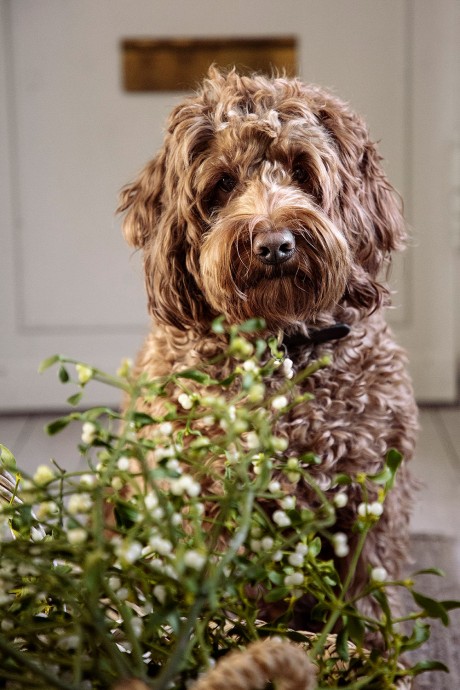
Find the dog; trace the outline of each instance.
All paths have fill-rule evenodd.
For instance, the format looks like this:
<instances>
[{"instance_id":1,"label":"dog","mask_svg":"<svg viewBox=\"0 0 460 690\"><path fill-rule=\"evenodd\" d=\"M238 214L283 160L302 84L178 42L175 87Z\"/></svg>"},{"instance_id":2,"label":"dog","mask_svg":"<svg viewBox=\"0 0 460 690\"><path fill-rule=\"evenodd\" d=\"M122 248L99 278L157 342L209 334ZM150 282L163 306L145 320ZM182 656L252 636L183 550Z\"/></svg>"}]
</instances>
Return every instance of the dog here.
<instances>
[{"instance_id":1,"label":"dog","mask_svg":"<svg viewBox=\"0 0 460 690\"><path fill-rule=\"evenodd\" d=\"M324 89L282 76L240 75L235 69L225 72L212 67L197 92L172 109L162 149L133 182L122 190L118 211L124 214L123 232L130 245L143 250L146 289L153 327L138 357L135 371L153 378L196 365L219 348L210 324L220 314L232 325L253 317L264 318L268 334L275 335L297 372L326 353L333 362L302 382L303 391L313 393L313 400L299 404L279 425L292 453L314 452L321 462L310 471L331 500L339 490L331 481L338 472L377 474L389 449L396 448L405 458L396 483L385 502L383 515L369 534L352 584L352 594L366 580L370 568L384 568L390 579L397 578L407 555L408 527L414 487L407 465L413 455L417 429L417 412L404 352L398 347L384 318L391 297L385 279L392 253L405 247L406 231L399 198L385 176L376 146L370 139L365 123L346 103ZM348 488L348 503L337 510L337 530L347 535L351 554L357 538L352 528L363 496L359 485ZM308 487L299 482L294 489L299 502L307 506L313 497ZM299 606L292 625L305 629L309 606ZM344 576L351 557L336 558L338 571ZM155 403L141 400L140 407L151 414ZM369 502L376 499L378 489L370 487ZM177 402L179 389L170 395Z\"/></svg>"}]
</instances>

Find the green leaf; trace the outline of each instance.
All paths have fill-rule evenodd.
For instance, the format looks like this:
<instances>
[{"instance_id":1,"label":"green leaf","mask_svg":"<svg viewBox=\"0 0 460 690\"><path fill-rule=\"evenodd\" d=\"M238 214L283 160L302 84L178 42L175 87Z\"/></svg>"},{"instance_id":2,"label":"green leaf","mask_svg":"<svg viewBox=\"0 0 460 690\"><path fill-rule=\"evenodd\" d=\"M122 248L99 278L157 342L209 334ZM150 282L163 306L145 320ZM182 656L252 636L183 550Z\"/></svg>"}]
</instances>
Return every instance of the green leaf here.
<instances>
[{"instance_id":1,"label":"green leaf","mask_svg":"<svg viewBox=\"0 0 460 690\"><path fill-rule=\"evenodd\" d=\"M412 650L416 649L426 642L429 638L430 634L430 626L420 621L416 621L411 635L410 637L404 636L401 647L401 652Z\"/></svg>"},{"instance_id":2,"label":"green leaf","mask_svg":"<svg viewBox=\"0 0 460 690\"><path fill-rule=\"evenodd\" d=\"M52 366L57 362L61 361L61 355L56 354L42 361L39 366L38 371L40 374L42 373Z\"/></svg>"},{"instance_id":3,"label":"green leaf","mask_svg":"<svg viewBox=\"0 0 460 690\"><path fill-rule=\"evenodd\" d=\"M348 645L349 635L348 628L345 626L338 634L336 640L336 650L340 659L344 661L349 661L349 652Z\"/></svg>"},{"instance_id":4,"label":"green leaf","mask_svg":"<svg viewBox=\"0 0 460 690\"><path fill-rule=\"evenodd\" d=\"M82 577L82 582L87 589L96 597L100 596L99 592L100 592L103 575L103 565L100 551L90 551L86 557Z\"/></svg>"},{"instance_id":5,"label":"green leaf","mask_svg":"<svg viewBox=\"0 0 460 690\"><path fill-rule=\"evenodd\" d=\"M356 644L358 648L362 648L364 642L365 632L365 626L364 622L360 618L355 615L350 615L348 618L348 631L350 639Z\"/></svg>"},{"instance_id":6,"label":"green leaf","mask_svg":"<svg viewBox=\"0 0 460 690\"><path fill-rule=\"evenodd\" d=\"M258 582L264 579L265 575L265 568L263 564L257 563L253 563L247 567L246 573L246 577L248 581L253 581Z\"/></svg>"},{"instance_id":7,"label":"green leaf","mask_svg":"<svg viewBox=\"0 0 460 690\"><path fill-rule=\"evenodd\" d=\"M267 348L267 344L264 340L260 339L257 339L256 344L255 355L257 359L260 359L262 355L266 350Z\"/></svg>"},{"instance_id":8,"label":"green leaf","mask_svg":"<svg viewBox=\"0 0 460 690\"><path fill-rule=\"evenodd\" d=\"M264 601L267 603L282 601L284 599L289 595L289 589L284 586L280 587L276 587L268 593L264 595Z\"/></svg>"},{"instance_id":9,"label":"green leaf","mask_svg":"<svg viewBox=\"0 0 460 690\"><path fill-rule=\"evenodd\" d=\"M392 472L396 472L403 460L403 456L397 449L391 448L387 454L386 461Z\"/></svg>"},{"instance_id":10,"label":"green leaf","mask_svg":"<svg viewBox=\"0 0 460 690\"><path fill-rule=\"evenodd\" d=\"M242 388L245 392L251 389L254 383L254 377L252 373L250 372L246 372L242 377Z\"/></svg>"},{"instance_id":11,"label":"green leaf","mask_svg":"<svg viewBox=\"0 0 460 690\"><path fill-rule=\"evenodd\" d=\"M192 380L204 385L214 385L220 382L211 377L207 374L201 371L193 369L188 369L190 370L185 370L178 373L176 375L177 378L183 378Z\"/></svg>"},{"instance_id":12,"label":"green leaf","mask_svg":"<svg viewBox=\"0 0 460 690\"><path fill-rule=\"evenodd\" d=\"M433 568L428 568L419 570L413 573L412 576L414 577L419 575L428 574L433 574L441 577L445 577L445 573L442 569L431 567Z\"/></svg>"},{"instance_id":13,"label":"green leaf","mask_svg":"<svg viewBox=\"0 0 460 690\"><path fill-rule=\"evenodd\" d=\"M443 663L437 660L422 660L409 669L414 675L418 675L421 673L428 671L441 671L449 673L448 667Z\"/></svg>"},{"instance_id":14,"label":"green leaf","mask_svg":"<svg viewBox=\"0 0 460 690\"><path fill-rule=\"evenodd\" d=\"M12 528L16 533L20 534L24 529L29 530L33 523L32 507L28 505L21 505L17 507L16 512L11 521Z\"/></svg>"},{"instance_id":15,"label":"green leaf","mask_svg":"<svg viewBox=\"0 0 460 690\"><path fill-rule=\"evenodd\" d=\"M274 584L278 586L282 584L284 579L284 575L281 573L277 571L270 571L268 575L269 580Z\"/></svg>"},{"instance_id":16,"label":"green leaf","mask_svg":"<svg viewBox=\"0 0 460 690\"><path fill-rule=\"evenodd\" d=\"M217 334L221 334L225 333L225 317L223 316L219 316L219 317L215 319L212 323L212 330Z\"/></svg>"},{"instance_id":17,"label":"green leaf","mask_svg":"<svg viewBox=\"0 0 460 690\"><path fill-rule=\"evenodd\" d=\"M283 352L279 349L278 342L276 338L272 338L268 340L268 344L271 354L277 359L278 359L284 356L284 352Z\"/></svg>"},{"instance_id":18,"label":"green leaf","mask_svg":"<svg viewBox=\"0 0 460 690\"><path fill-rule=\"evenodd\" d=\"M221 381L220 382L220 386L227 387L231 385L234 381L236 377L236 375L234 372L227 377Z\"/></svg>"},{"instance_id":19,"label":"green leaf","mask_svg":"<svg viewBox=\"0 0 460 690\"><path fill-rule=\"evenodd\" d=\"M167 613L165 618L166 622L170 625L176 635L180 633L181 629L181 619L177 610L173 610Z\"/></svg>"},{"instance_id":20,"label":"green leaf","mask_svg":"<svg viewBox=\"0 0 460 690\"><path fill-rule=\"evenodd\" d=\"M114 512L117 526L122 527L126 529L133 527L138 519L140 513L129 504L118 502L115 507Z\"/></svg>"},{"instance_id":21,"label":"green leaf","mask_svg":"<svg viewBox=\"0 0 460 690\"><path fill-rule=\"evenodd\" d=\"M133 412L132 415L131 420L137 428L142 428L154 424L154 419L149 415L145 413L139 412Z\"/></svg>"},{"instance_id":22,"label":"green leaf","mask_svg":"<svg viewBox=\"0 0 460 690\"><path fill-rule=\"evenodd\" d=\"M305 463L307 464L311 464L316 465L321 464L322 460L319 456L314 453L310 452L309 452L305 454L304 454L299 457L299 461L303 464Z\"/></svg>"},{"instance_id":23,"label":"green leaf","mask_svg":"<svg viewBox=\"0 0 460 690\"><path fill-rule=\"evenodd\" d=\"M73 529L77 528L81 526L79 522L74 518L71 516L69 516L67 522L67 529Z\"/></svg>"},{"instance_id":24,"label":"green leaf","mask_svg":"<svg viewBox=\"0 0 460 690\"><path fill-rule=\"evenodd\" d=\"M82 398L83 394L83 392L79 392L67 398L67 403L72 406L74 406L78 405Z\"/></svg>"},{"instance_id":25,"label":"green leaf","mask_svg":"<svg viewBox=\"0 0 460 690\"><path fill-rule=\"evenodd\" d=\"M413 590L412 589L411 593L416 603L424 610L428 617L440 619L446 627L449 623L449 619L447 611L442 603Z\"/></svg>"},{"instance_id":26,"label":"green leaf","mask_svg":"<svg viewBox=\"0 0 460 690\"><path fill-rule=\"evenodd\" d=\"M294 630L288 629L285 633L286 637L294 642L302 644L311 644L311 639L306 635ZM259 627L258 632L261 631Z\"/></svg>"},{"instance_id":27,"label":"green leaf","mask_svg":"<svg viewBox=\"0 0 460 690\"><path fill-rule=\"evenodd\" d=\"M338 580L337 579L332 577L329 575L323 575L323 582L329 586L333 587L337 585L338 584Z\"/></svg>"},{"instance_id":28,"label":"green leaf","mask_svg":"<svg viewBox=\"0 0 460 690\"><path fill-rule=\"evenodd\" d=\"M383 588L381 589L377 589L372 592L372 596L378 601L387 620L390 621L392 620L392 614L390 606L388 600L388 598Z\"/></svg>"},{"instance_id":29,"label":"green leaf","mask_svg":"<svg viewBox=\"0 0 460 690\"><path fill-rule=\"evenodd\" d=\"M84 418L88 421L94 421L103 415L106 415L111 418L120 418L120 416L112 409L108 407L101 406L99 407L95 407L85 412ZM125 421L131 421L131 418L130 418ZM137 413L133 413L133 417L134 415Z\"/></svg>"},{"instance_id":30,"label":"green leaf","mask_svg":"<svg viewBox=\"0 0 460 690\"><path fill-rule=\"evenodd\" d=\"M333 478L333 483L343 486L345 485L349 485L353 482L352 481L351 477L345 474L340 473L340 474L335 475L334 480Z\"/></svg>"},{"instance_id":31,"label":"green leaf","mask_svg":"<svg viewBox=\"0 0 460 690\"><path fill-rule=\"evenodd\" d=\"M446 611L454 610L455 609L460 608L460 601L458 600L444 600L440 602L443 607Z\"/></svg>"},{"instance_id":32,"label":"green leaf","mask_svg":"<svg viewBox=\"0 0 460 690\"><path fill-rule=\"evenodd\" d=\"M369 475L369 479L378 484L387 484L393 478L393 474L390 469L387 465L383 470L379 472L374 475Z\"/></svg>"},{"instance_id":33,"label":"green leaf","mask_svg":"<svg viewBox=\"0 0 460 690\"><path fill-rule=\"evenodd\" d=\"M308 555L314 557L312 558L316 558L319 554L321 550L322 546L321 540L320 537L315 537L312 541L308 546Z\"/></svg>"},{"instance_id":34,"label":"green leaf","mask_svg":"<svg viewBox=\"0 0 460 690\"><path fill-rule=\"evenodd\" d=\"M56 420L48 424L44 427L45 431L48 435L52 436L58 433L63 429L67 427L71 420L71 417L64 417Z\"/></svg>"},{"instance_id":35,"label":"green leaf","mask_svg":"<svg viewBox=\"0 0 460 690\"><path fill-rule=\"evenodd\" d=\"M386 463L382 470L374 475L369 476L369 479L378 484L384 485L388 489L392 489L395 479L396 473L403 459L402 453L394 449L390 449L387 454L386 459Z\"/></svg>"},{"instance_id":36,"label":"green leaf","mask_svg":"<svg viewBox=\"0 0 460 690\"><path fill-rule=\"evenodd\" d=\"M3 466L7 469L13 470L16 469L16 462L15 458L13 454L7 447L0 443L0 459Z\"/></svg>"},{"instance_id":37,"label":"green leaf","mask_svg":"<svg viewBox=\"0 0 460 690\"><path fill-rule=\"evenodd\" d=\"M251 333L263 330L266 326L265 320L261 318L254 318L248 320L240 325L239 328L240 331L246 333Z\"/></svg>"},{"instance_id":38,"label":"green leaf","mask_svg":"<svg viewBox=\"0 0 460 690\"><path fill-rule=\"evenodd\" d=\"M395 449L390 449L387 454L386 459L386 463L391 472L392 476L390 480L386 484L387 489L391 489L394 483L397 471L399 468L403 460L403 456L400 452Z\"/></svg>"},{"instance_id":39,"label":"green leaf","mask_svg":"<svg viewBox=\"0 0 460 690\"><path fill-rule=\"evenodd\" d=\"M70 379L70 377L65 367L61 365L59 369L58 375L61 382L62 383L67 383Z\"/></svg>"},{"instance_id":40,"label":"green leaf","mask_svg":"<svg viewBox=\"0 0 460 690\"><path fill-rule=\"evenodd\" d=\"M320 621L325 622L328 618L330 614L330 609L325 603L320 601L312 607L310 614L311 620L316 621Z\"/></svg>"},{"instance_id":41,"label":"green leaf","mask_svg":"<svg viewBox=\"0 0 460 690\"><path fill-rule=\"evenodd\" d=\"M52 571L58 575L67 575L71 573L73 569L72 566L65 564L58 564L54 566L53 565Z\"/></svg>"}]
</instances>

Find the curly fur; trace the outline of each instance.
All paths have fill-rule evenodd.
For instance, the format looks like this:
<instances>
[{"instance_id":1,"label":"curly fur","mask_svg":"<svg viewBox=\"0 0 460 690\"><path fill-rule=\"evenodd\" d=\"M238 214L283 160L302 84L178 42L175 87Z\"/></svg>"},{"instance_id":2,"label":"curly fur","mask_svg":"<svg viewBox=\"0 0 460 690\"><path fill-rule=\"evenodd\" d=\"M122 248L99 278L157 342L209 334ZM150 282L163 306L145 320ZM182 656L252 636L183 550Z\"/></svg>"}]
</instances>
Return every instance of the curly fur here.
<instances>
[{"instance_id":1,"label":"curly fur","mask_svg":"<svg viewBox=\"0 0 460 690\"><path fill-rule=\"evenodd\" d=\"M332 495L331 476L336 473L377 472L389 448L398 448L407 460L386 503L384 515L370 535L355 583L357 587L368 566L382 565L395 578L406 555L408 523L413 487L406 465L413 453L417 426L415 405L404 354L395 343L383 316L390 294L382 279L392 251L404 248L405 228L398 199L382 170L380 157L363 121L343 101L319 87L307 85L296 79L241 76L212 69L198 92L177 106L171 113L162 149L133 183L122 191L119 210L125 214L124 230L128 243L143 250L148 300L154 326L139 356L136 367L154 377L196 363L220 347L209 327L212 320L221 313L233 324L254 316L264 317L270 332L294 334L340 321L351 326L351 334L343 340L316 346L305 345L290 353L297 369L324 353L332 353L334 363L301 384L314 393L314 401L300 405L280 426L279 432L289 439L290 453L316 452L323 462L314 470L323 488ZM290 259L278 265L261 261L254 248L259 240L288 228L296 246ZM356 488L345 508L338 510L338 529L350 533L362 495ZM295 489L299 501L306 504L313 499L307 486L300 484ZM339 559L338 567L345 570L348 559Z\"/></svg>"}]
</instances>

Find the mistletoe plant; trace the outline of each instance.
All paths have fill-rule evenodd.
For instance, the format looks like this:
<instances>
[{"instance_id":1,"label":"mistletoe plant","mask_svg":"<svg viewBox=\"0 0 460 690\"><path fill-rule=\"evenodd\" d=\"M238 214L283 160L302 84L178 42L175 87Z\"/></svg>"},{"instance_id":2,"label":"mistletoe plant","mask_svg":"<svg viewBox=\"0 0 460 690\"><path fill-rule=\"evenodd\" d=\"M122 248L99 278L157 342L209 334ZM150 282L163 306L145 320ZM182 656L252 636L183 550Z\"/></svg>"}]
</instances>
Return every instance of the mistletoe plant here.
<instances>
[{"instance_id":1,"label":"mistletoe plant","mask_svg":"<svg viewBox=\"0 0 460 690\"><path fill-rule=\"evenodd\" d=\"M346 596L367 535L385 509L385 500L402 458L392 450L378 476L335 477L340 488L331 504L314 480L309 467L320 460L312 454L291 458L286 441L274 432L277 420L302 400L295 384L329 362L323 358L293 378L292 367L273 342L262 339L258 321L227 329L217 320L213 328L227 337L228 347L222 355L236 364L224 380L215 380L204 366L152 381L134 377L127 361L113 377L89 365L57 355L43 362L41 371L57 364L60 381L79 386L67 402L76 407L91 380L121 389L129 402L123 414L104 406L70 413L47 426L48 434L55 434L73 421L82 424L81 452L88 462L84 471L68 472L58 462L38 468L32 477L18 468L11 452L1 445L0 520L0 688L60 688L64 690L111 688L119 679L136 678L155 690L184 690L228 652L268 636L282 636L302 645L318 666L318 688L395 688L398 682L427 670L446 668L437 661L400 664L401 655L422 645L429 637L427 618L439 618L446 625L455 602L437 602L415 590L415 577L390 583L383 568L372 569L359 597ZM346 504L348 485L359 483L364 496L354 525L359 537L347 576L341 583L332 560L320 558L326 542L339 558L350 553L346 535L334 531L336 509ZM314 636L288 629L295 602L306 593L317 600L316 616L323 630ZM307 481L317 496L314 509L298 508L294 497L284 492L274 470L292 481ZM136 409L137 399L163 397L170 385L183 388L177 404L164 400L164 415L156 418ZM391 611L387 587L406 588L412 596L415 610L400 618ZM381 616L374 620L359 613L359 598L371 596L381 605ZM368 632L381 634L386 653L367 651L364 643ZM260 598L281 612L272 623L259 621ZM264 383L277 369L283 381L277 393L268 395ZM366 488L371 481L379 486L379 501L366 503ZM339 627L334 654L324 654L331 632ZM197 469L205 466L208 476L205 482ZM277 509L266 511L268 503Z\"/></svg>"}]
</instances>

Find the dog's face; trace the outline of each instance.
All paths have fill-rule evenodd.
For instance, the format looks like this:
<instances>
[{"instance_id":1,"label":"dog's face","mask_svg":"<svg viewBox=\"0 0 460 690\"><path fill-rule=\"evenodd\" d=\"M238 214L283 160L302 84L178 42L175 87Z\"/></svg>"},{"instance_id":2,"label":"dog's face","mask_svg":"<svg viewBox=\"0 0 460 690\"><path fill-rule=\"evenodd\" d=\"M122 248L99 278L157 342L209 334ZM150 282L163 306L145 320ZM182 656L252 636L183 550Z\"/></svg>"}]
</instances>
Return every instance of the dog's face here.
<instances>
[{"instance_id":1,"label":"dog's face","mask_svg":"<svg viewBox=\"0 0 460 690\"><path fill-rule=\"evenodd\" d=\"M205 328L216 314L224 314L230 322L239 322L253 316L264 317L271 329L286 328L300 322L312 325L320 313L337 311L338 305L347 304L369 312L381 303L386 291L378 282L378 274L391 250L401 247L405 230L392 190L380 167L380 160L361 120L340 100L315 87L309 87L296 80L238 76L235 72L225 75L213 69L197 95L187 99L172 112L163 148L133 184L124 189L119 210L126 212L124 228L129 243L143 248L150 309L158 322L179 327Z\"/></svg>"}]
</instances>

